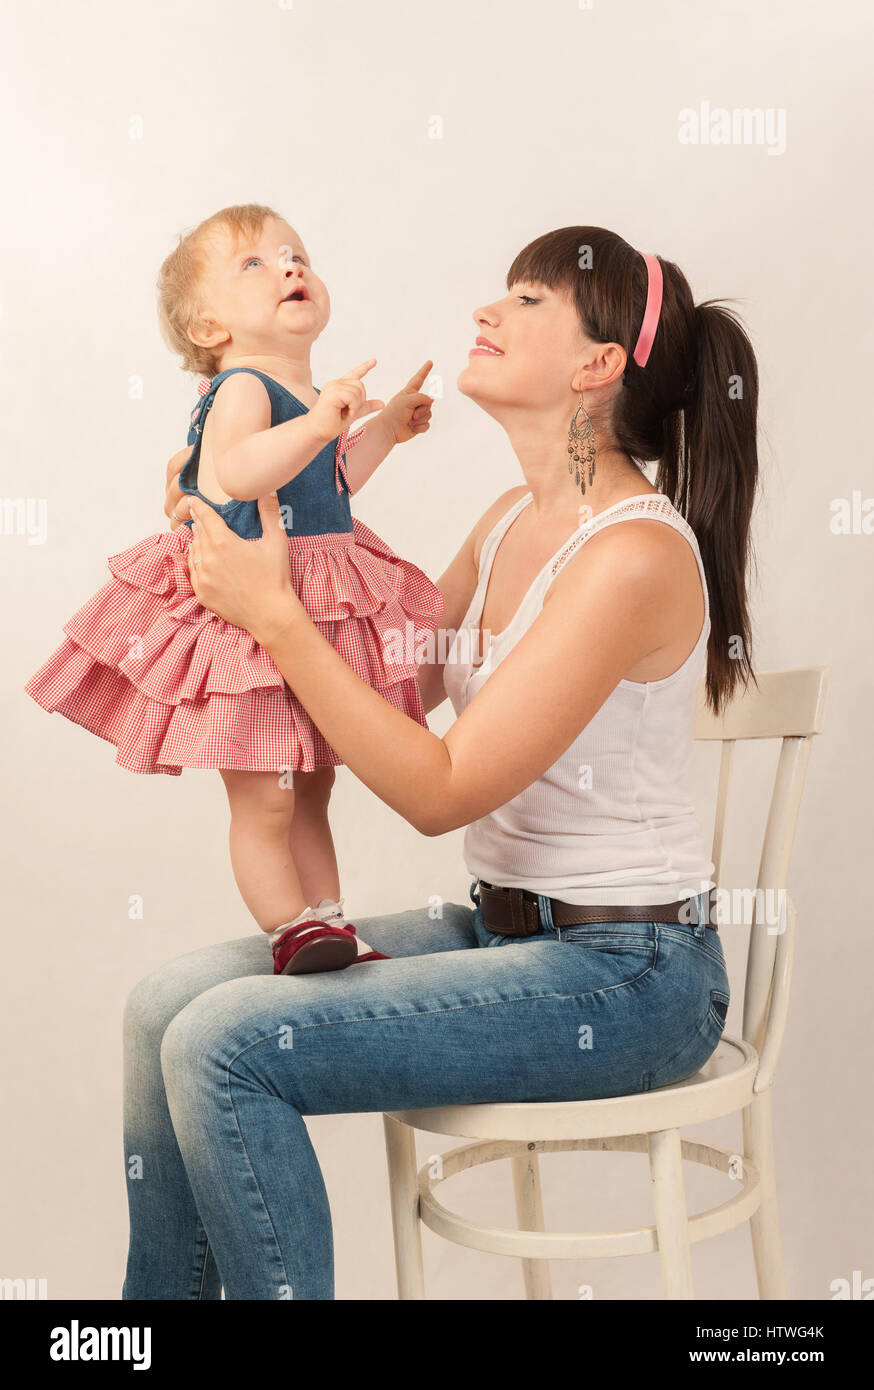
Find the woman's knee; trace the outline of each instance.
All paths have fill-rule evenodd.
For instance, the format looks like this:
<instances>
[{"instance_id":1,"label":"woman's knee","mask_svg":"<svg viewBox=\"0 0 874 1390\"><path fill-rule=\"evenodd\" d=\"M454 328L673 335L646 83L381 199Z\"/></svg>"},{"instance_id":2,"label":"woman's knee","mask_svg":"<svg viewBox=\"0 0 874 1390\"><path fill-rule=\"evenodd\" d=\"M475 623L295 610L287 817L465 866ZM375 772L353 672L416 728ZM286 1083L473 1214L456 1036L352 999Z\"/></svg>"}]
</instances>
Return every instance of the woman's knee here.
<instances>
[{"instance_id":1,"label":"woman's knee","mask_svg":"<svg viewBox=\"0 0 874 1390\"><path fill-rule=\"evenodd\" d=\"M160 1043L160 1063L169 1100L174 1089L180 1081L195 1082L199 1068L208 1067L216 1054L220 1037L210 1024L211 1017L209 997L215 990L209 990L185 1003L167 1024Z\"/></svg>"},{"instance_id":2,"label":"woman's knee","mask_svg":"<svg viewBox=\"0 0 874 1390\"><path fill-rule=\"evenodd\" d=\"M160 1037L173 1017L187 1004L191 997L190 982L186 973L173 968L179 963L171 961L154 970L136 983L127 996L123 1016L123 1028L126 1039L141 1038L150 1034Z\"/></svg>"},{"instance_id":3,"label":"woman's knee","mask_svg":"<svg viewBox=\"0 0 874 1390\"><path fill-rule=\"evenodd\" d=\"M282 1006L268 982L249 977L220 984L193 999L169 1022L160 1044L160 1067L164 1090L176 1136L184 1150L187 1143L200 1143L204 1126L228 1101L232 1085L241 1081L248 1090L274 1088L276 1051L281 1051L284 1084L283 1099L294 1105L294 1079L297 1060L285 1042L298 1024L298 1013L291 998Z\"/></svg>"},{"instance_id":4,"label":"woman's knee","mask_svg":"<svg viewBox=\"0 0 874 1390\"><path fill-rule=\"evenodd\" d=\"M162 964L135 984L126 998L123 1019L125 1035L129 1039L151 1035L161 1037L171 1020L194 999L217 984L244 976L272 973L272 958L262 936L258 935L222 942L196 950Z\"/></svg>"}]
</instances>

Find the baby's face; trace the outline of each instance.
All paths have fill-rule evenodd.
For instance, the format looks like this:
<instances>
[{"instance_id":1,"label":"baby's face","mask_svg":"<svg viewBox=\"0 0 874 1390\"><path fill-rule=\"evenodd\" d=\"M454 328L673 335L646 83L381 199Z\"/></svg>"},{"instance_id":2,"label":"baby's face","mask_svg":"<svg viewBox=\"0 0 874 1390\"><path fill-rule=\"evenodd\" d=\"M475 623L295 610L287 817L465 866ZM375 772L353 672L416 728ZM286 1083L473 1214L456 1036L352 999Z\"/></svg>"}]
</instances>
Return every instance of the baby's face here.
<instances>
[{"instance_id":1,"label":"baby's face","mask_svg":"<svg viewBox=\"0 0 874 1390\"><path fill-rule=\"evenodd\" d=\"M330 299L325 285L313 271L300 237L286 221L267 218L259 234L240 236L228 229L219 229L205 246L205 267L201 277L201 316L189 335L197 341L222 352L232 347L235 355L289 354L298 360L326 326L330 315Z\"/></svg>"}]
</instances>

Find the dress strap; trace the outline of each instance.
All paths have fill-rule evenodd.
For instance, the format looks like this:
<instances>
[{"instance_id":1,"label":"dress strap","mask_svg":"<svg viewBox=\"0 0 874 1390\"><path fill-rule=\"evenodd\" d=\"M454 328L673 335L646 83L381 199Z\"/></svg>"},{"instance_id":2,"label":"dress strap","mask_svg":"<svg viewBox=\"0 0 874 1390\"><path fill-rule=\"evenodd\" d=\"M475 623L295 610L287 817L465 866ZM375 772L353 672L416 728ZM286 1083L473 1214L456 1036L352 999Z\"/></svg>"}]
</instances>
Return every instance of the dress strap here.
<instances>
[{"instance_id":1,"label":"dress strap","mask_svg":"<svg viewBox=\"0 0 874 1390\"><path fill-rule=\"evenodd\" d=\"M211 407L214 396L214 382L218 382L218 378L211 379L201 378L198 382L197 388L199 400L191 412L190 417L188 440L189 445L195 443L202 430L205 417Z\"/></svg>"},{"instance_id":2,"label":"dress strap","mask_svg":"<svg viewBox=\"0 0 874 1390\"><path fill-rule=\"evenodd\" d=\"M480 552L478 567L478 582L488 578L491 570L491 565L496 551L502 539L519 514L532 502L533 496L529 490L506 512L502 515L484 539Z\"/></svg>"},{"instance_id":3,"label":"dress strap","mask_svg":"<svg viewBox=\"0 0 874 1390\"><path fill-rule=\"evenodd\" d=\"M337 493L342 493L345 485L346 492L351 493L345 465L345 454L357 444L365 433L365 426L351 433L347 431L342 432L338 439L335 451L335 482Z\"/></svg>"},{"instance_id":4,"label":"dress strap","mask_svg":"<svg viewBox=\"0 0 874 1390\"><path fill-rule=\"evenodd\" d=\"M214 403L217 389L228 376L239 372L245 372L256 376L264 385L271 402L271 424L275 418L275 400L274 395L275 383L263 373L255 369L247 367L234 367L219 373L212 379L200 378L197 389L200 399L191 413L190 420L188 443L195 444L202 432L206 416Z\"/></svg>"}]
</instances>

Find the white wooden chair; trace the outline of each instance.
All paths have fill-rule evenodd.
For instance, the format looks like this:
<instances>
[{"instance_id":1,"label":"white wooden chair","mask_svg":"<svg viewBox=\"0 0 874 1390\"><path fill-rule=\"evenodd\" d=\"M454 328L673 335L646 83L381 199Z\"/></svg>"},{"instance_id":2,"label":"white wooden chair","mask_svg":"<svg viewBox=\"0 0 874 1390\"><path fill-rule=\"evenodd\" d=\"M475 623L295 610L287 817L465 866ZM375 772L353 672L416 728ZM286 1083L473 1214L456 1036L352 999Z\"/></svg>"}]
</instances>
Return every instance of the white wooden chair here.
<instances>
[{"instance_id":1,"label":"white wooden chair","mask_svg":"<svg viewBox=\"0 0 874 1390\"><path fill-rule=\"evenodd\" d=\"M666 1298L693 1299L690 1246L749 1220L760 1299L786 1298L776 1199L770 1090L787 1019L796 912L785 891L792 847L813 736L822 731L830 667L764 672L717 720L706 707L701 685L695 719L694 738L722 742L713 846L714 880L719 886L727 804L736 742L741 739L782 739L757 879L759 890L782 890L776 900L785 906L778 929L767 929L758 892L747 952L742 1038L725 1036L702 1070L682 1082L635 1095L577 1102L457 1105L384 1114L399 1299L424 1299L420 1222L445 1239L473 1249L521 1258L526 1298L552 1298L548 1259L576 1259L659 1252ZM654 1201L655 1226L598 1233L560 1233L544 1231L538 1154L572 1150L613 1150L648 1153ZM519 1229L490 1227L449 1210L434 1194L438 1183L477 1165L505 1158L511 1161ZM710 1166L734 1179L738 1189L724 1203L687 1219L682 1159ZM681 1136L681 1127L738 1112L743 1111L743 1154ZM439 1179L432 1176L433 1162L416 1171L415 1134L416 1129L476 1140L442 1155Z\"/></svg>"}]
</instances>

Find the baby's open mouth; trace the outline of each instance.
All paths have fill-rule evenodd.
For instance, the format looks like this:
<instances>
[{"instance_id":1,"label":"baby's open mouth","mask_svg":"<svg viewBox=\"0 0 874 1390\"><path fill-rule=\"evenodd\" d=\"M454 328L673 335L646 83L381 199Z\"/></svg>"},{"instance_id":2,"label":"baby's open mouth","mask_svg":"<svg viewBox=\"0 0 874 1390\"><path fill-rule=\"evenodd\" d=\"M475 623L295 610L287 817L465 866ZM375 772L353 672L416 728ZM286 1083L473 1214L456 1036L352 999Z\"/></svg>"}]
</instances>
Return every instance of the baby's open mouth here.
<instances>
[{"instance_id":1,"label":"baby's open mouth","mask_svg":"<svg viewBox=\"0 0 874 1390\"><path fill-rule=\"evenodd\" d=\"M300 287L289 294L282 302L302 302L307 301L309 297L304 287Z\"/></svg>"}]
</instances>

